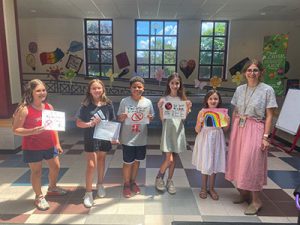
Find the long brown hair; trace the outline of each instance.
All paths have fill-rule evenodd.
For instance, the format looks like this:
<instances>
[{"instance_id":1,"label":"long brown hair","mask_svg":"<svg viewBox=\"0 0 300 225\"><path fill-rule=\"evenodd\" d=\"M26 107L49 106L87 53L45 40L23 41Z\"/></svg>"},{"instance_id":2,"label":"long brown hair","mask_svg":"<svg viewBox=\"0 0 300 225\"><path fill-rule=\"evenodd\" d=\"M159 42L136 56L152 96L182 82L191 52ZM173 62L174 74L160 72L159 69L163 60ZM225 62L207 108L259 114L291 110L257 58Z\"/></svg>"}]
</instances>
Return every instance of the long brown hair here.
<instances>
[{"instance_id":1,"label":"long brown hair","mask_svg":"<svg viewBox=\"0 0 300 225\"><path fill-rule=\"evenodd\" d=\"M169 85L172 80L176 78L179 79L180 83L180 86L177 92L177 94L180 98L182 100L187 100L186 93L185 95L185 90L183 86L182 79L179 75L178 73L174 72L173 74L168 77L166 86L165 95L166 96L170 94L171 92L170 86Z\"/></svg>"},{"instance_id":2,"label":"long brown hair","mask_svg":"<svg viewBox=\"0 0 300 225\"><path fill-rule=\"evenodd\" d=\"M20 110L21 109L29 105L33 102L33 92L35 88L39 85L43 85L46 89L46 86L44 82L38 79L34 79L30 81L24 86L24 92L22 98L22 99L18 105L18 106L14 114ZM47 97L46 98L44 101L44 102L46 101Z\"/></svg>"},{"instance_id":3,"label":"long brown hair","mask_svg":"<svg viewBox=\"0 0 300 225\"><path fill-rule=\"evenodd\" d=\"M209 108L208 101L209 97L213 95L213 94L217 94L219 98L219 102L217 106L217 108L221 107L222 103L221 95L220 94L217 90L213 89L211 90L209 90L205 96L204 98L203 105L204 103L204 108Z\"/></svg>"},{"instance_id":4,"label":"long brown hair","mask_svg":"<svg viewBox=\"0 0 300 225\"><path fill-rule=\"evenodd\" d=\"M88 84L87 91L86 90L86 95L82 103L83 105L87 106L91 103L93 102L93 98L90 92L91 86L95 83L97 83L101 85L103 89L103 93L100 99L100 101L105 103L106 104L111 104L111 100L106 96L106 89L104 84L101 80L97 79L95 79L91 80Z\"/></svg>"}]
</instances>

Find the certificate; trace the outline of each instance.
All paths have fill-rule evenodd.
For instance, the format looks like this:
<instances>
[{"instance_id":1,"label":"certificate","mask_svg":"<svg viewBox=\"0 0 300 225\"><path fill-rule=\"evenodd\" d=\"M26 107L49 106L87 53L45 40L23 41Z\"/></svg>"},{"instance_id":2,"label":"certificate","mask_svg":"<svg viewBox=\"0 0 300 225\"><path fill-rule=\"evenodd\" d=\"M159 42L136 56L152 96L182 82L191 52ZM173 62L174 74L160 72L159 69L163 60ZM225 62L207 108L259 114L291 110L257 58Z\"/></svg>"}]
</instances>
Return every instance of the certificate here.
<instances>
[{"instance_id":1,"label":"certificate","mask_svg":"<svg viewBox=\"0 0 300 225\"><path fill-rule=\"evenodd\" d=\"M64 131L65 131L65 112L62 112L50 110L43 110L42 113L42 126L44 126L46 131L47 130Z\"/></svg>"},{"instance_id":2,"label":"certificate","mask_svg":"<svg viewBox=\"0 0 300 225\"><path fill-rule=\"evenodd\" d=\"M186 101L165 101L163 105L163 117L164 119L168 119L177 118L184 119L186 118L187 110Z\"/></svg>"},{"instance_id":3,"label":"certificate","mask_svg":"<svg viewBox=\"0 0 300 225\"><path fill-rule=\"evenodd\" d=\"M126 125L139 124L149 124L149 122L150 122L148 117L150 110L150 108L148 107L140 107L130 106L126 106L125 109L125 113L127 114L127 118L125 119L125 123Z\"/></svg>"},{"instance_id":4,"label":"certificate","mask_svg":"<svg viewBox=\"0 0 300 225\"><path fill-rule=\"evenodd\" d=\"M118 140L119 138L119 136L121 124L117 122L108 121L106 120L102 120L100 123L95 126L93 137L94 139L109 140L107 141Z\"/></svg>"}]
</instances>

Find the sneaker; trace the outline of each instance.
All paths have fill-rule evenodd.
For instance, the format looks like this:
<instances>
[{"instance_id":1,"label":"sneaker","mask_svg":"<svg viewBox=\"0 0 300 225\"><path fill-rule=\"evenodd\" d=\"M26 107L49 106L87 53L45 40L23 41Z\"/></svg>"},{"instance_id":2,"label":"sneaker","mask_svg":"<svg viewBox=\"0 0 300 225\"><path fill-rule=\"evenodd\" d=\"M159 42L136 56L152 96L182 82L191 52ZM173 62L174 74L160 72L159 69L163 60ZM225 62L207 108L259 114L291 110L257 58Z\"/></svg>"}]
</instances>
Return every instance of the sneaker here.
<instances>
[{"instance_id":1,"label":"sneaker","mask_svg":"<svg viewBox=\"0 0 300 225\"><path fill-rule=\"evenodd\" d=\"M50 188L49 186L48 190L47 195L52 196L62 196L67 194L67 190L66 190L62 188L58 187Z\"/></svg>"},{"instance_id":2,"label":"sneaker","mask_svg":"<svg viewBox=\"0 0 300 225\"><path fill-rule=\"evenodd\" d=\"M84 197L83 199L83 203L86 208L88 208L92 207L94 202L93 201L93 196L92 192L86 192Z\"/></svg>"},{"instance_id":3,"label":"sneaker","mask_svg":"<svg viewBox=\"0 0 300 225\"><path fill-rule=\"evenodd\" d=\"M130 185L126 184L124 184L123 191L123 196L126 198L130 198L131 196L131 194Z\"/></svg>"},{"instance_id":4,"label":"sneaker","mask_svg":"<svg viewBox=\"0 0 300 225\"><path fill-rule=\"evenodd\" d=\"M161 191L165 191L165 184L164 180L160 177L158 178L156 178L155 182L155 186L157 190Z\"/></svg>"},{"instance_id":5,"label":"sneaker","mask_svg":"<svg viewBox=\"0 0 300 225\"><path fill-rule=\"evenodd\" d=\"M176 189L172 180L168 180L167 182L167 186L165 187L167 187L167 191L171 194L175 194L176 193Z\"/></svg>"},{"instance_id":6,"label":"sneaker","mask_svg":"<svg viewBox=\"0 0 300 225\"><path fill-rule=\"evenodd\" d=\"M48 203L44 197L45 196L41 195L39 197L35 199L35 204L38 209L42 211L48 210L50 207Z\"/></svg>"},{"instance_id":7,"label":"sneaker","mask_svg":"<svg viewBox=\"0 0 300 225\"><path fill-rule=\"evenodd\" d=\"M97 189L97 193L98 197L103 198L105 197L106 193L106 192L103 185L101 184L99 184Z\"/></svg>"},{"instance_id":8,"label":"sneaker","mask_svg":"<svg viewBox=\"0 0 300 225\"><path fill-rule=\"evenodd\" d=\"M131 191L135 194L140 194L141 192L140 188L139 187L136 183L137 182L132 182L131 185Z\"/></svg>"}]
</instances>

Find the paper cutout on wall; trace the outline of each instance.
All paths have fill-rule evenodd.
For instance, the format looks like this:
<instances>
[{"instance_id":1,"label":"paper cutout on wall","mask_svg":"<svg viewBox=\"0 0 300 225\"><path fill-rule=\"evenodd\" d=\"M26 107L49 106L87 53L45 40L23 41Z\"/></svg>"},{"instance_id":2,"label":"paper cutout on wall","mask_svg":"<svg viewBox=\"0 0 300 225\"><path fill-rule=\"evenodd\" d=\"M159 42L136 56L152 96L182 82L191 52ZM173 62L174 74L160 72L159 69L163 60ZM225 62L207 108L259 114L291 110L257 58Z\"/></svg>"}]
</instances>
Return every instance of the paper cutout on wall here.
<instances>
[{"instance_id":1,"label":"paper cutout on wall","mask_svg":"<svg viewBox=\"0 0 300 225\"><path fill-rule=\"evenodd\" d=\"M226 115L228 114L228 109L224 108L206 108L208 109L203 109L203 113L202 117L204 118L203 124L204 122L204 126L209 127L225 127L229 124L228 123L226 119Z\"/></svg>"},{"instance_id":2,"label":"paper cutout on wall","mask_svg":"<svg viewBox=\"0 0 300 225\"><path fill-rule=\"evenodd\" d=\"M244 66L246 62L248 62L250 59L247 57L243 59L237 63L229 69L231 75L235 75L238 71L239 72L241 73Z\"/></svg>"},{"instance_id":3,"label":"paper cutout on wall","mask_svg":"<svg viewBox=\"0 0 300 225\"><path fill-rule=\"evenodd\" d=\"M183 73L187 79L188 79L190 75L191 75L195 68L196 62L195 64L195 60L192 59L188 60L189 61L183 59L183 60L180 61L180 69Z\"/></svg>"},{"instance_id":4,"label":"paper cutout on wall","mask_svg":"<svg viewBox=\"0 0 300 225\"><path fill-rule=\"evenodd\" d=\"M214 76L210 79L210 85L214 88L212 89L216 89L216 88L221 86L222 80L220 77Z\"/></svg>"},{"instance_id":5,"label":"paper cutout on wall","mask_svg":"<svg viewBox=\"0 0 300 225\"><path fill-rule=\"evenodd\" d=\"M26 57L26 64L31 67L31 69L35 71L36 67L35 66L36 62L35 57L33 54L28 54Z\"/></svg>"},{"instance_id":6,"label":"paper cutout on wall","mask_svg":"<svg viewBox=\"0 0 300 225\"><path fill-rule=\"evenodd\" d=\"M207 82L205 81L199 81L198 79L194 79L195 87L195 88L199 88L201 91L207 84Z\"/></svg>"},{"instance_id":7,"label":"paper cutout on wall","mask_svg":"<svg viewBox=\"0 0 300 225\"><path fill-rule=\"evenodd\" d=\"M37 43L35 42L30 42L28 46L29 51L34 54L35 53L37 53Z\"/></svg>"},{"instance_id":8,"label":"paper cutout on wall","mask_svg":"<svg viewBox=\"0 0 300 225\"><path fill-rule=\"evenodd\" d=\"M49 69L45 70L49 73L49 76L51 76L56 80L58 80L61 74L62 74L63 68L58 66L51 67L50 65Z\"/></svg>"},{"instance_id":9,"label":"paper cutout on wall","mask_svg":"<svg viewBox=\"0 0 300 225\"><path fill-rule=\"evenodd\" d=\"M159 84L160 86L160 82L162 81L162 79L165 75L165 73L163 69L161 68L160 68L156 70L155 74L155 78L158 82L159 80Z\"/></svg>"},{"instance_id":10,"label":"paper cutout on wall","mask_svg":"<svg viewBox=\"0 0 300 225\"><path fill-rule=\"evenodd\" d=\"M237 86L241 84L241 83L244 79L243 80L243 76L239 71L237 72L236 73L236 74L232 76L232 82L236 84Z\"/></svg>"},{"instance_id":11,"label":"paper cutout on wall","mask_svg":"<svg viewBox=\"0 0 300 225\"><path fill-rule=\"evenodd\" d=\"M69 53L70 52L74 52L81 51L83 48L83 43L81 42L76 41L72 41L70 44L69 48L67 52L68 55Z\"/></svg>"},{"instance_id":12,"label":"paper cutout on wall","mask_svg":"<svg viewBox=\"0 0 300 225\"><path fill-rule=\"evenodd\" d=\"M77 74L75 70L74 72L74 70L70 68L70 69L67 70L64 74L63 78L70 81L71 84L72 82L72 81L76 76Z\"/></svg>"},{"instance_id":13,"label":"paper cutout on wall","mask_svg":"<svg viewBox=\"0 0 300 225\"><path fill-rule=\"evenodd\" d=\"M129 73L129 70L130 69L126 68L124 69L119 73L118 78L120 78L124 76Z\"/></svg>"},{"instance_id":14,"label":"paper cutout on wall","mask_svg":"<svg viewBox=\"0 0 300 225\"><path fill-rule=\"evenodd\" d=\"M51 52L44 52L40 54L40 60L42 65L47 64L54 64L61 60L64 56L64 54L61 49L57 48L55 51Z\"/></svg>"},{"instance_id":15,"label":"paper cutout on wall","mask_svg":"<svg viewBox=\"0 0 300 225\"><path fill-rule=\"evenodd\" d=\"M113 69L109 69L107 73L104 75L107 77L109 77L110 82L110 86L112 86L112 82L113 83L115 78L117 78L119 74L117 73L113 73L112 70Z\"/></svg>"},{"instance_id":16,"label":"paper cutout on wall","mask_svg":"<svg viewBox=\"0 0 300 225\"><path fill-rule=\"evenodd\" d=\"M69 56L68 60L66 64L66 68L71 69L73 69L76 73L77 71L77 74L80 69L83 61L84 60L79 57L73 55L69 55Z\"/></svg>"},{"instance_id":17,"label":"paper cutout on wall","mask_svg":"<svg viewBox=\"0 0 300 225\"><path fill-rule=\"evenodd\" d=\"M123 53L119 53L117 56L116 54L116 58L119 69L122 69L130 65L128 57L126 52L121 52Z\"/></svg>"}]
</instances>

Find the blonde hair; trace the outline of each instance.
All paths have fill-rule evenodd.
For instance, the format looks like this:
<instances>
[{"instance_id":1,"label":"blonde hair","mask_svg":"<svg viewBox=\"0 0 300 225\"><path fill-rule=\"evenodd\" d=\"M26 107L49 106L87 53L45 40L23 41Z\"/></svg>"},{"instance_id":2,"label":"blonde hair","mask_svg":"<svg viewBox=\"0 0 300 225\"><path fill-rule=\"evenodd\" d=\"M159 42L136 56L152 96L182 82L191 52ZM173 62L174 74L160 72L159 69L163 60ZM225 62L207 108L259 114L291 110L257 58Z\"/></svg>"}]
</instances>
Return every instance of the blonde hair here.
<instances>
[{"instance_id":1,"label":"blonde hair","mask_svg":"<svg viewBox=\"0 0 300 225\"><path fill-rule=\"evenodd\" d=\"M90 92L91 86L95 83L97 83L101 85L103 89L103 93L100 99L101 102L103 102L107 104L111 104L111 100L106 96L106 89L104 84L101 80L97 79L95 79L91 80L88 84L88 85L85 98L82 103L83 105L87 106L91 103L93 102L93 98Z\"/></svg>"}]
</instances>

